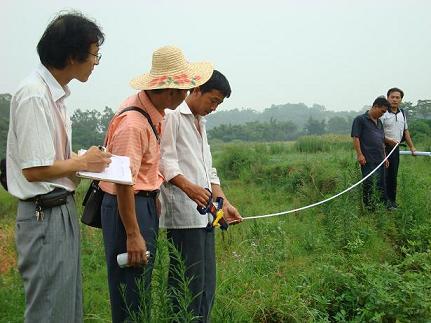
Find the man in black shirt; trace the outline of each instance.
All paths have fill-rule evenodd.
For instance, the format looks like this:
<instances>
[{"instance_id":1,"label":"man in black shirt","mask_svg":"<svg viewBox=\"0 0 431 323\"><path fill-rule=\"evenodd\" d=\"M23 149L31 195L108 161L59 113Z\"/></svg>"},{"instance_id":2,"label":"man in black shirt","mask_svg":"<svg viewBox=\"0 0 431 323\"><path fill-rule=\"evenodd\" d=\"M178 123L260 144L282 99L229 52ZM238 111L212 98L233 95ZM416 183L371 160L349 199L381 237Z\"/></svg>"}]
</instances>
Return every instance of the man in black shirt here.
<instances>
[{"instance_id":1,"label":"man in black shirt","mask_svg":"<svg viewBox=\"0 0 431 323\"><path fill-rule=\"evenodd\" d=\"M357 154L357 159L361 167L362 176L365 177L375 169L382 161L386 157L384 140L385 138L382 122L378 119L387 111L391 104L383 97L378 97L373 103L372 107L364 114L358 116L354 119L352 127L351 135L354 147ZM381 165L374 173L374 174L365 180L363 184L363 201L366 208L370 211L375 210L375 204L372 197L374 182L376 183L378 198L381 202L386 204L384 169ZM388 168L389 164L386 159L384 166Z\"/></svg>"}]
</instances>

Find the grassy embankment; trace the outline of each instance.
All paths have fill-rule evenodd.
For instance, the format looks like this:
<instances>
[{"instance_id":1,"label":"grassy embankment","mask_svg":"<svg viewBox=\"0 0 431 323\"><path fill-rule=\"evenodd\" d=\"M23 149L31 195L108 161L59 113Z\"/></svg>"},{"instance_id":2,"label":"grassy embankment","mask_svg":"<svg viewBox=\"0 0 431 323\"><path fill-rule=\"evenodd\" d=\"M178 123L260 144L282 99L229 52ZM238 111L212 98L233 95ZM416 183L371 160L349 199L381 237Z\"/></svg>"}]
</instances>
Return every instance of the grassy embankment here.
<instances>
[{"instance_id":1,"label":"grassy embankment","mask_svg":"<svg viewBox=\"0 0 431 323\"><path fill-rule=\"evenodd\" d=\"M360 187L324 205L291 215L250 221L230 228L227 233L218 232L217 242L218 276L217 298L213 312L213 322L281 322L328 321L425 322L431 320L431 184L430 158L402 156L399 178L399 210L391 213L382 208L371 214L362 210ZM226 194L244 216L272 213L310 204L333 195L360 179L360 173L354 157L349 138L331 137L315 137L291 143L257 144L236 143L213 146L213 154ZM23 294L22 284L15 268L14 231L15 202L1 190L0 195L1 262L0 267L0 322L22 322ZM99 231L82 226L82 242L85 322L109 321L110 315L102 241ZM154 302L152 314L155 322L163 321L169 315L166 300L166 244L162 233L154 280ZM76 197L80 203L83 188L82 184Z\"/></svg>"}]
</instances>

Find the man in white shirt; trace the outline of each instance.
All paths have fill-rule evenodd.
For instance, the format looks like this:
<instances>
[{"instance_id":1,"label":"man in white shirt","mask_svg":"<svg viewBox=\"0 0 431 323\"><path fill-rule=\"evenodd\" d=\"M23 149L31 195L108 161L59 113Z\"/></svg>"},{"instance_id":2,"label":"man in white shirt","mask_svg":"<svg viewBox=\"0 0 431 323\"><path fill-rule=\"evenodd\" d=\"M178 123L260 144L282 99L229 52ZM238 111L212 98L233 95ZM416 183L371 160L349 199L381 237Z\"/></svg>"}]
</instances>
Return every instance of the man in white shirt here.
<instances>
[{"instance_id":1,"label":"man in white shirt","mask_svg":"<svg viewBox=\"0 0 431 323\"><path fill-rule=\"evenodd\" d=\"M197 206L206 207L211 194L207 189L211 190L213 201L218 197L223 197L224 201L223 208L225 220L229 223L239 223L242 219L236 208L229 203L220 186L220 181L212 164L212 158L206 132L204 116L214 111L231 93L230 85L224 75L214 69L212 76L205 84L193 89L185 101L175 111L166 111L164 131L161 141L161 158L160 169L165 178L166 182L161 189L162 206L161 227L167 228L167 236L179 253L186 267L186 278L190 280L189 288L193 298L189 310L203 322L208 322L215 295L216 272L214 230L208 230L209 214L202 215L198 212ZM180 295L185 292L178 287L181 278L179 274L179 266L175 251L171 250L170 255L169 286L173 291L173 295ZM172 298L175 313L179 311L177 296Z\"/></svg>"},{"instance_id":2,"label":"man in white shirt","mask_svg":"<svg viewBox=\"0 0 431 323\"><path fill-rule=\"evenodd\" d=\"M37 49L41 64L20 86L11 101L9 130L7 144L7 181L9 192L19 199L16 223L16 241L18 257L18 268L23 280L25 292L25 322L83 322L80 259L80 231L73 193L77 184L75 172L81 170L100 172L110 163L110 154L102 152L96 147L92 147L82 156L71 155L71 124L63 101L71 94L67 85L73 78L86 83L95 66L100 62L99 46L103 43L104 35L95 23L77 12L60 14L48 26L38 44Z\"/></svg>"},{"instance_id":3,"label":"man in white shirt","mask_svg":"<svg viewBox=\"0 0 431 323\"><path fill-rule=\"evenodd\" d=\"M385 146L386 154L388 155L395 145L401 142L404 137L407 144L414 156L416 150L413 143L409 132L405 113L400 109L400 105L405 92L398 88L390 88L387 93L387 98L391 106L391 108L380 118L383 124L385 135ZM397 207L396 201L397 181L397 177L399 165L399 145L388 159L389 163L389 167L385 169L385 181L387 198L388 198L389 209L396 209Z\"/></svg>"}]
</instances>

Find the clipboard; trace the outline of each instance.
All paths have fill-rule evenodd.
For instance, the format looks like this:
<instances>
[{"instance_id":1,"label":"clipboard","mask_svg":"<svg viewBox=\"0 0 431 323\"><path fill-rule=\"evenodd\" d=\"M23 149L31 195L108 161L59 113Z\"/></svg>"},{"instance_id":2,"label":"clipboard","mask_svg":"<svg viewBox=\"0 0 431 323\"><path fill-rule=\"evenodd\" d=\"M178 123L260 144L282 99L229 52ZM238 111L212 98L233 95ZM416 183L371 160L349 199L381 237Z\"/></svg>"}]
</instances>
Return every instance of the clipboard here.
<instances>
[{"instance_id":1,"label":"clipboard","mask_svg":"<svg viewBox=\"0 0 431 323\"><path fill-rule=\"evenodd\" d=\"M130 167L130 160L128 156L123 156L111 155L111 162L107 168L102 172L98 173L94 172L83 171L79 171L75 174L79 177L95 180L103 181L121 184L128 185L134 185ZM84 154L87 150L79 150L78 155Z\"/></svg>"}]
</instances>

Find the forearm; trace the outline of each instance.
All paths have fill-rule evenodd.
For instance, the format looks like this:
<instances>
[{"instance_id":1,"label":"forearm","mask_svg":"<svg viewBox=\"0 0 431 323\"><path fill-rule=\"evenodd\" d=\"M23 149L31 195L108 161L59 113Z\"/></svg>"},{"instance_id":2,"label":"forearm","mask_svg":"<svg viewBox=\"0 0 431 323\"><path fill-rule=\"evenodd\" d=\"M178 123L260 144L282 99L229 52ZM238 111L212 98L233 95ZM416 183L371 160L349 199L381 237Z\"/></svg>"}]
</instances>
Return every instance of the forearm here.
<instances>
[{"instance_id":1,"label":"forearm","mask_svg":"<svg viewBox=\"0 0 431 323\"><path fill-rule=\"evenodd\" d=\"M189 198L195 202L200 206L205 206L208 202L210 196L210 192L205 188L195 184L188 180L185 176L180 174L171 179L170 183L176 186L182 190Z\"/></svg>"},{"instance_id":2,"label":"forearm","mask_svg":"<svg viewBox=\"0 0 431 323\"><path fill-rule=\"evenodd\" d=\"M174 185L181 189L181 190L187 194L191 187L192 187L193 183L188 180L184 175L179 174L170 180L169 182Z\"/></svg>"},{"instance_id":3,"label":"forearm","mask_svg":"<svg viewBox=\"0 0 431 323\"><path fill-rule=\"evenodd\" d=\"M227 201L227 200L222 189L220 185L212 183L211 186L211 188L214 198L220 197L224 197L222 198Z\"/></svg>"},{"instance_id":4,"label":"forearm","mask_svg":"<svg viewBox=\"0 0 431 323\"><path fill-rule=\"evenodd\" d=\"M37 182L59 178L65 177L69 177L73 176L75 172L80 170L85 169L86 165L82 158L72 158L67 160L56 160L53 165L27 168L22 170L23 174L29 182Z\"/></svg>"},{"instance_id":5,"label":"forearm","mask_svg":"<svg viewBox=\"0 0 431 323\"><path fill-rule=\"evenodd\" d=\"M102 172L111 161L110 158L111 154L101 151L96 147L92 145L86 153L81 156L76 156L76 154L72 154L72 158L65 160L55 160L53 165L27 168L22 170L23 174L29 182L35 182L48 180L52 179L72 176L76 171L85 170L96 172Z\"/></svg>"},{"instance_id":6,"label":"forearm","mask_svg":"<svg viewBox=\"0 0 431 323\"><path fill-rule=\"evenodd\" d=\"M404 129L404 134L406 141L407 144L411 150L415 148L409 132L410 131L406 129L405 131Z\"/></svg>"},{"instance_id":7,"label":"forearm","mask_svg":"<svg viewBox=\"0 0 431 323\"><path fill-rule=\"evenodd\" d=\"M117 200L118 204L118 208L121 220L125 229L127 236L134 236L141 233L140 231L136 215L135 204L135 197L133 187L128 185L116 184Z\"/></svg>"},{"instance_id":8,"label":"forearm","mask_svg":"<svg viewBox=\"0 0 431 323\"><path fill-rule=\"evenodd\" d=\"M353 137L353 145L357 155L362 155L362 152L360 146L360 142L359 138L355 137L354 139Z\"/></svg>"}]
</instances>

